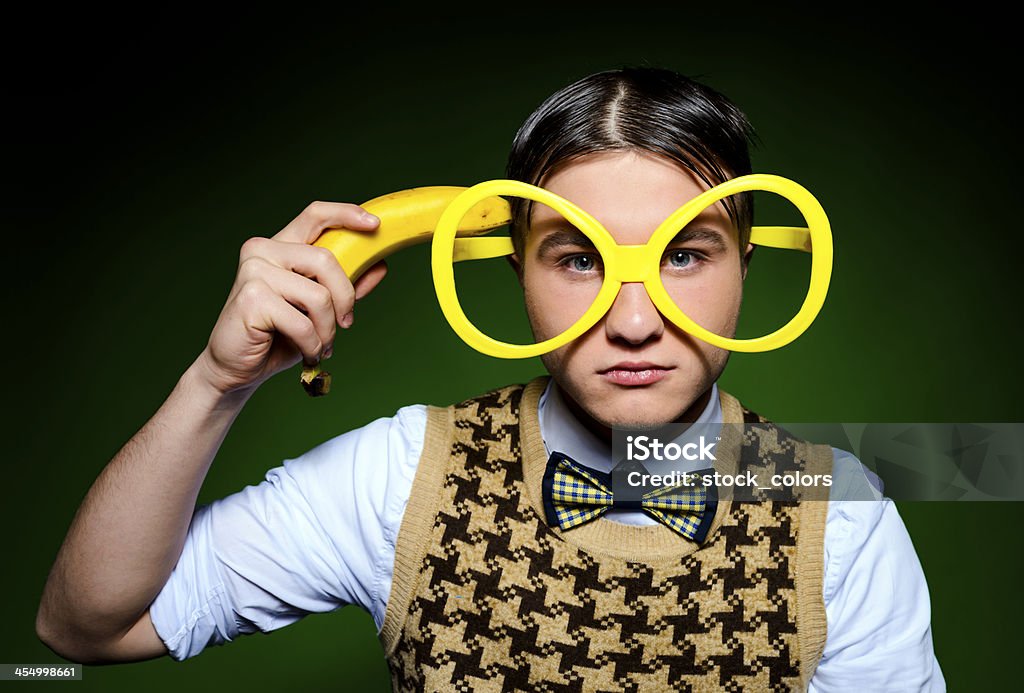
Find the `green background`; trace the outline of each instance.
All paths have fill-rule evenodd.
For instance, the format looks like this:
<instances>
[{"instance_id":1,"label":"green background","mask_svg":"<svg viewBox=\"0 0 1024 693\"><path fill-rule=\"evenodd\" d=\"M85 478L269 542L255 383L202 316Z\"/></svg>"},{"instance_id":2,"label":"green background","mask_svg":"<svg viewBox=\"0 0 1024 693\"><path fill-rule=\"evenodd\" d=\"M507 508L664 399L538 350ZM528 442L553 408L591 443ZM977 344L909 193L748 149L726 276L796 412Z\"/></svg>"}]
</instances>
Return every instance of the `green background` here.
<instances>
[{"instance_id":1,"label":"green background","mask_svg":"<svg viewBox=\"0 0 1024 693\"><path fill-rule=\"evenodd\" d=\"M753 169L793 177L814 192L829 213L835 237L835 270L827 305L807 335L776 353L733 356L720 385L774 421L1022 421L1020 350L1017 193L1020 126L1012 118L1016 78L1005 17L792 16L761 10L560 11L555 15L517 5L501 17L446 14L429 9L329 16L306 14L222 19L209 16L119 17L116 27L95 16L37 17L10 23L4 51L6 107L3 227L7 261L6 416L3 579L9 602L0 636L0 662L61 662L34 637L34 612L49 568L80 500L100 470L161 403L204 345L232 282L240 245L251 235L272 236L313 199L356 202L415 185L462 184L501 176L515 129L548 94L590 72L630 64L659 64L702 79L741 105L761 135ZM543 372L540 363L491 360L468 349L445 325L431 287L425 247L395 255L383 285L358 305L354 329L340 338L331 362L336 392L312 401L296 385L297 369L272 379L252 398L232 429L201 491L203 503L259 482L266 470L338 434L412 403L445 404ZM951 690L1010 682L1021 644L1019 503L899 503L929 581L936 652ZM203 690L228 683L253 691L387 688L387 672L371 619L355 607L207 651L186 663L163 660L87 669L79 690Z\"/></svg>"}]
</instances>

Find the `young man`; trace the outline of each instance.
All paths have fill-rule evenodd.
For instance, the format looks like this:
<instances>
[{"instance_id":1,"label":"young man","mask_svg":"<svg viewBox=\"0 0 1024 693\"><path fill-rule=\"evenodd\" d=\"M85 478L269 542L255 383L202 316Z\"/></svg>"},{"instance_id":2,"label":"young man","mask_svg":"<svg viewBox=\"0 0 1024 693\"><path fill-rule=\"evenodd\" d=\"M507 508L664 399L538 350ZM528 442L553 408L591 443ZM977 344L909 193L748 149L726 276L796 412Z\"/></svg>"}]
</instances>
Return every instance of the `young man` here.
<instances>
[{"instance_id":1,"label":"young man","mask_svg":"<svg viewBox=\"0 0 1024 693\"><path fill-rule=\"evenodd\" d=\"M716 385L729 353L689 335L660 315L642 283L624 283L609 310L591 330L542 358L551 377L496 390L444 409L415 405L329 441L269 472L265 482L198 509L193 506L206 471L234 418L261 382L298 362L331 355L336 325L351 327L354 299L372 290L385 271L376 266L352 286L330 254L310 245L326 227L372 230L378 223L351 204L314 203L276 236L246 241L233 290L204 350L151 421L114 457L83 503L48 581L38 619L39 635L58 653L81 662L130 661L168 654L180 660L243 634L278 629L309 614L356 603L374 615L397 688L436 690L615 690L681 689L944 690L942 675L932 650L927 586L908 534L890 500L852 501L850 488L865 475L851 454L789 440L786 445L761 439L761 456L796 469L822 469L837 479L830 502L718 503L698 510L699 531L672 525L634 507L615 507L575 527L552 512L551 477L560 452L598 475L611 471L610 431L678 422L764 422ZM716 184L749 172L748 125L739 110L716 92L666 70L628 69L592 75L554 94L526 121L513 144L508 177L540 185L590 212L621 245L643 244L671 212ZM514 260L537 341L563 332L587 307L601 281L602 256L547 207L513 203ZM750 255L750 198L709 207L665 255L662 272L678 279L690 318L718 335L734 335Z\"/></svg>"}]
</instances>

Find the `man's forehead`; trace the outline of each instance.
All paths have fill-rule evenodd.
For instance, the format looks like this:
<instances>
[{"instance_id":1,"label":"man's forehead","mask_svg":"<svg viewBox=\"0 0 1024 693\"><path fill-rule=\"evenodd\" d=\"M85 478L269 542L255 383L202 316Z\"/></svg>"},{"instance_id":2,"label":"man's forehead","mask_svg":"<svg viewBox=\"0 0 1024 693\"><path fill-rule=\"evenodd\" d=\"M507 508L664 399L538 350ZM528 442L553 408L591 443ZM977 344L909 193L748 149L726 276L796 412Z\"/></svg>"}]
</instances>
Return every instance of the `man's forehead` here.
<instances>
[{"instance_id":1,"label":"man's forehead","mask_svg":"<svg viewBox=\"0 0 1024 693\"><path fill-rule=\"evenodd\" d=\"M620 234L634 238L646 233L646 237L680 207L709 189L710 185L693 171L662 157L631 151L627 152L607 152L586 157L560 168L542 181L542 187L578 206L592 216L615 236ZM732 225L724 203L718 202L701 211L697 220L701 224L723 225L723 232ZM539 230L548 222L561 220L557 211L539 203L534 203L531 224Z\"/></svg>"},{"instance_id":2,"label":"man's forehead","mask_svg":"<svg viewBox=\"0 0 1024 693\"><path fill-rule=\"evenodd\" d=\"M624 206L606 202L596 205L597 209L582 208L592 216L621 244L641 244L647 241L656 228L688 200L677 203ZM557 211L545 205L535 202L529 228L531 235L540 236L557 231L575 227ZM735 229L723 205L719 203L702 210L687 224L686 228L703 227L716 230L728 238L734 237Z\"/></svg>"}]
</instances>

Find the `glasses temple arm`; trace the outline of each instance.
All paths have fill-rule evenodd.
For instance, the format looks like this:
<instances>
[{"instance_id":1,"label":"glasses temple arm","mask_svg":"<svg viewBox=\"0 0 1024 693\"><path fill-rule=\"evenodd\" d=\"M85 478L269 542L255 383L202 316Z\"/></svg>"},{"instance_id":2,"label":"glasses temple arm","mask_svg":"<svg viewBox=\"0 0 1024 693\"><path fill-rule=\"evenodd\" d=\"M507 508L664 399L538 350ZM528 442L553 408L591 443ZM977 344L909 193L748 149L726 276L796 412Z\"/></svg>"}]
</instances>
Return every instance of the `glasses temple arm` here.
<instances>
[{"instance_id":1,"label":"glasses temple arm","mask_svg":"<svg viewBox=\"0 0 1024 693\"><path fill-rule=\"evenodd\" d=\"M453 262L478 259L486 259L510 255L515 251L510 237L469 237L455 239L453 258Z\"/></svg>"},{"instance_id":2,"label":"glasses temple arm","mask_svg":"<svg viewBox=\"0 0 1024 693\"><path fill-rule=\"evenodd\" d=\"M751 228L750 243L757 245L776 248L798 250L806 252L812 252L811 239L809 229L805 227L771 226L756 226Z\"/></svg>"}]
</instances>

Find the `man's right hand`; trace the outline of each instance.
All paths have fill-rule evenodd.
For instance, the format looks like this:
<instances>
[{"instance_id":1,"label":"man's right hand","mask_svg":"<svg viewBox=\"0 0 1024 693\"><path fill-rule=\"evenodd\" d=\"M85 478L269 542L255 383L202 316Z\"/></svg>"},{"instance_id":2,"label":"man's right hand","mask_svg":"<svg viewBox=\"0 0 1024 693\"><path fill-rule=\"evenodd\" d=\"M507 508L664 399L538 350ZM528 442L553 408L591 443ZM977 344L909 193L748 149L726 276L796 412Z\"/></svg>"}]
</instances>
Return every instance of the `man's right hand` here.
<instances>
[{"instance_id":1,"label":"man's right hand","mask_svg":"<svg viewBox=\"0 0 1024 693\"><path fill-rule=\"evenodd\" d=\"M201 376L219 393L227 394L254 390L270 377L302 360L309 366L332 354L337 325L347 329L352 323L354 302L372 291L387 272L383 261L376 264L352 284L330 250L312 245L325 229L342 227L355 231L374 231L380 220L353 203L312 202L303 212L272 238L252 237L242 245L235 281L205 349L199 359Z\"/></svg>"},{"instance_id":2,"label":"man's right hand","mask_svg":"<svg viewBox=\"0 0 1024 693\"><path fill-rule=\"evenodd\" d=\"M331 252L311 245L325 229L343 227L358 232L376 229L380 221L353 204L315 202L272 238L251 238L242 245L236 279L204 351L188 369L153 417L126 443L96 479L75 516L48 577L37 614L36 633L55 652L73 661L91 663L141 660L167 653L147 611L168 579L182 553L202 482L219 448L249 394L264 381L302 359L312 363L331 351L337 325L351 326L354 301L372 291L387 271L381 261L352 284Z\"/></svg>"}]
</instances>

